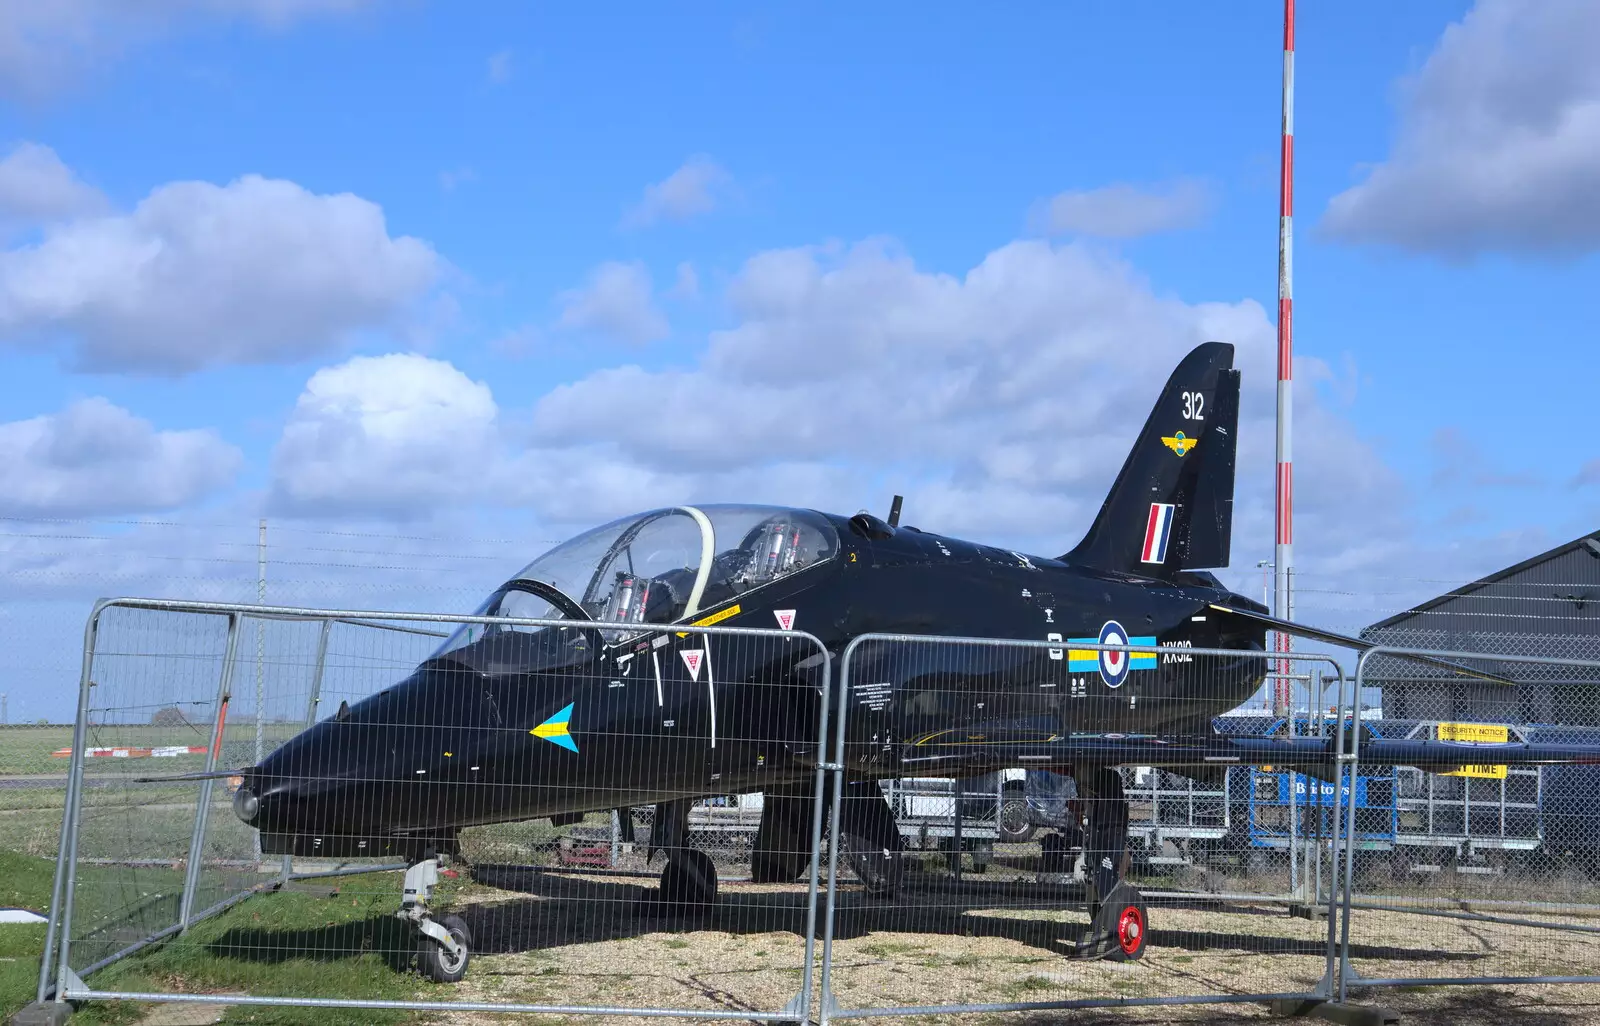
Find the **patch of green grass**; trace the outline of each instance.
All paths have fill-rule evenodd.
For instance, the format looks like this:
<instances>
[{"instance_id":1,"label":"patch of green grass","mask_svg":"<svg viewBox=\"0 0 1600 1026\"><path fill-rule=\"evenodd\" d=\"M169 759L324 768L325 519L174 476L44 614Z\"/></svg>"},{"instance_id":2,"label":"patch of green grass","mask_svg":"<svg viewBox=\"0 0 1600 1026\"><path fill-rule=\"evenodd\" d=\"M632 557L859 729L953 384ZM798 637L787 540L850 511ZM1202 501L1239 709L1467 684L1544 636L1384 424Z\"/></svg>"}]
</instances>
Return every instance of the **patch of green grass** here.
<instances>
[{"instance_id":1,"label":"patch of green grass","mask_svg":"<svg viewBox=\"0 0 1600 1026\"><path fill-rule=\"evenodd\" d=\"M13 726L0 729L0 775L24 775L65 772L68 760L50 756L53 751L70 746L73 732L72 726L31 727Z\"/></svg>"},{"instance_id":2,"label":"patch of green grass","mask_svg":"<svg viewBox=\"0 0 1600 1026\"><path fill-rule=\"evenodd\" d=\"M880 941L864 945L861 950L865 953L881 959L903 954L920 954L924 952L924 945L905 942Z\"/></svg>"},{"instance_id":3,"label":"patch of green grass","mask_svg":"<svg viewBox=\"0 0 1600 1026\"><path fill-rule=\"evenodd\" d=\"M1008 982L1001 987L1002 994L1009 1000L1025 1000L1036 999L1041 991L1057 990L1061 985L1056 981L1039 975L1030 975L1018 980Z\"/></svg>"},{"instance_id":4,"label":"patch of green grass","mask_svg":"<svg viewBox=\"0 0 1600 1026\"><path fill-rule=\"evenodd\" d=\"M430 983L408 969L416 944L411 928L393 916L395 888L376 887L357 898L300 892L259 895L201 923L182 936L97 971L89 980L96 989L204 994L225 992L347 998L450 1000L454 988ZM8 927L0 932L0 1022L33 999L46 927ZM234 1006L224 1016L224 1023L317 1024L413 1023L420 1018L407 1012ZM43 910L49 903L54 863L0 851L0 903ZM88 1024L126 1023L142 1018L149 1006L128 1002L89 1002L73 1021ZM80 881L80 902L96 884L92 871Z\"/></svg>"},{"instance_id":5,"label":"patch of green grass","mask_svg":"<svg viewBox=\"0 0 1600 1026\"><path fill-rule=\"evenodd\" d=\"M44 943L46 928L43 924L25 926L11 925L0 927L0 1021L7 1021L11 1015L35 998L39 960Z\"/></svg>"},{"instance_id":6,"label":"patch of green grass","mask_svg":"<svg viewBox=\"0 0 1600 1026\"><path fill-rule=\"evenodd\" d=\"M55 868L54 859L32 858L10 852L0 851L0 906L10 906L31 909L45 914L50 900Z\"/></svg>"},{"instance_id":7,"label":"patch of green grass","mask_svg":"<svg viewBox=\"0 0 1600 1026\"><path fill-rule=\"evenodd\" d=\"M670 937L664 943L665 947L672 949L680 949L690 947L690 941L680 937Z\"/></svg>"},{"instance_id":8,"label":"patch of green grass","mask_svg":"<svg viewBox=\"0 0 1600 1026\"><path fill-rule=\"evenodd\" d=\"M245 992L250 994L401 1000L409 998L447 1000L452 988L431 984L408 970L416 944L412 930L392 915L393 895L376 893L354 899L292 892L257 896L195 926L189 932L147 954L141 953L99 971L92 980L98 989L165 991L189 993ZM224 1022L346 1024L411 1022L416 1018L408 1013L378 1010L281 1008L238 1005L227 1012Z\"/></svg>"}]
</instances>

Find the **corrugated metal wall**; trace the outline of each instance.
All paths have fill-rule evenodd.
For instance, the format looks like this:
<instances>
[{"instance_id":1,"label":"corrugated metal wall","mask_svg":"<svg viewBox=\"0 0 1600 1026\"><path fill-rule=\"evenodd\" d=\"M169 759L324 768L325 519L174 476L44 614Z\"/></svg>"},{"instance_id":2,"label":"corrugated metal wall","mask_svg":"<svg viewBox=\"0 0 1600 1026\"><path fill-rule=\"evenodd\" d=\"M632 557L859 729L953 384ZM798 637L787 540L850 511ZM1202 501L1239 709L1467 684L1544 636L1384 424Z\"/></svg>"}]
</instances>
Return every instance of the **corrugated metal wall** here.
<instances>
[{"instance_id":1,"label":"corrugated metal wall","mask_svg":"<svg viewBox=\"0 0 1600 1026\"><path fill-rule=\"evenodd\" d=\"M1397 646L1600 660L1600 559L1580 544L1464 595L1453 596L1384 627L1362 631L1364 639ZM1385 714L1411 718L1600 725L1600 670L1570 666L1535 666L1513 663L1475 664L1526 684L1515 690L1496 685L1452 679L1447 671L1428 669L1399 659L1375 658L1368 666L1368 681L1383 688Z\"/></svg>"}]
</instances>

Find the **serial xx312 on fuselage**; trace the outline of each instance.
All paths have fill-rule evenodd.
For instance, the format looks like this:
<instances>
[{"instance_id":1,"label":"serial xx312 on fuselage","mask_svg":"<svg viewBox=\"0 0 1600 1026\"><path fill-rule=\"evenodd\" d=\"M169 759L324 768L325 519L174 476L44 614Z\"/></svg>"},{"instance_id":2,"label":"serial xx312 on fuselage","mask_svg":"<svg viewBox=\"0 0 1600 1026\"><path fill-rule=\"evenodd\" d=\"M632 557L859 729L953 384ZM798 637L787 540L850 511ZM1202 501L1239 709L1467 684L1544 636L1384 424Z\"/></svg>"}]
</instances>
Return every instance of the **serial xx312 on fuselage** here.
<instances>
[{"instance_id":1,"label":"serial xx312 on fuselage","mask_svg":"<svg viewBox=\"0 0 1600 1026\"><path fill-rule=\"evenodd\" d=\"M1143 948L1144 906L1120 876L1127 815L1116 765L1141 764L1215 775L1219 763L1268 762L1327 767L1333 755L1321 740L1291 750L1262 738L1259 752L1212 733L1211 718L1246 701L1263 682L1265 630L1280 624L1206 571L1229 562L1239 385L1231 344L1206 343L1191 351L1170 377L1087 535L1070 552L1051 558L943 536L869 516L758 506L708 505L663 508L603 525L550 550L501 586L477 611L486 617L562 619L560 627L464 625L406 679L318 722L242 775L234 809L261 834L263 851L334 856L401 855L419 865L407 905L436 954L430 973L449 980L465 969L466 934L431 922L424 905L435 855L453 852L462 827L548 816L563 822L589 811L657 805L652 844L666 850L662 902L708 900L715 894L715 868L685 842L688 805L707 794L764 793L753 871L759 880L793 879L806 871L821 704L821 655L806 640L584 627L584 622L748 626L807 631L837 657L854 637L879 632L1063 642L1061 647L996 650L866 647L852 663L840 842L883 861L856 860L857 873L892 880L902 843L876 781L903 775L960 777L1023 764L1073 775L1080 795L1098 802L1086 839L1100 948L1135 958ZM1239 659L1208 659L1203 677L1181 655L1073 649L1092 642L1239 650ZM1401 761L1455 766L1472 758L1414 750Z\"/></svg>"}]
</instances>

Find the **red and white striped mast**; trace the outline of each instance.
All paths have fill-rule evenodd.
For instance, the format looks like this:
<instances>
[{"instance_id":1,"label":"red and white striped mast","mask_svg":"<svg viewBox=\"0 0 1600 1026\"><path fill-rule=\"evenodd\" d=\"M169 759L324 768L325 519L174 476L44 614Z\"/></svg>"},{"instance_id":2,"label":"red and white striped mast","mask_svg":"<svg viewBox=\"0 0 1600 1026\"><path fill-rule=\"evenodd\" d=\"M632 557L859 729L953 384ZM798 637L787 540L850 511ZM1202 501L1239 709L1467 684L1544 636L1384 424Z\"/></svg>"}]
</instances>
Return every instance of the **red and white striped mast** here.
<instances>
[{"instance_id":1,"label":"red and white striped mast","mask_svg":"<svg viewBox=\"0 0 1600 1026\"><path fill-rule=\"evenodd\" d=\"M1292 617L1291 577L1293 561L1292 362L1292 245L1294 50L1294 0L1285 0L1282 87L1282 125L1280 167L1280 208L1278 262L1277 382L1274 595L1274 615L1287 619ZM1280 658L1274 692L1274 708L1281 714L1291 714L1292 681L1288 679L1290 660ZM1275 650L1289 652L1290 636L1278 631Z\"/></svg>"}]
</instances>

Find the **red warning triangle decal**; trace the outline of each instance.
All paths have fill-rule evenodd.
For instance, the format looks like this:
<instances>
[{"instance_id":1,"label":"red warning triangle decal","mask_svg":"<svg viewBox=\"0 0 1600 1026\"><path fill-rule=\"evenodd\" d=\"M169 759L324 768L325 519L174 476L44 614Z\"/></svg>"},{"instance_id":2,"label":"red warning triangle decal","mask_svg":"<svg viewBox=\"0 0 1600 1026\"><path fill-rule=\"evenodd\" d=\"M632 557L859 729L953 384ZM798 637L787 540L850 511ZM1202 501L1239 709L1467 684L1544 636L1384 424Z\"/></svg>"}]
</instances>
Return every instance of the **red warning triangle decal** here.
<instances>
[{"instance_id":1,"label":"red warning triangle decal","mask_svg":"<svg viewBox=\"0 0 1600 1026\"><path fill-rule=\"evenodd\" d=\"M691 676L691 680L697 681L704 658L704 650L682 650L680 654Z\"/></svg>"},{"instance_id":2,"label":"red warning triangle decal","mask_svg":"<svg viewBox=\"0 0 1600 1026\"><path fill-rule=\"evenodd\" d=\"M795 619L795 610L791 609L787 610L774 610L774 614L781 630L787 631L792 629Z\"/></svg>"}]
</instances>

